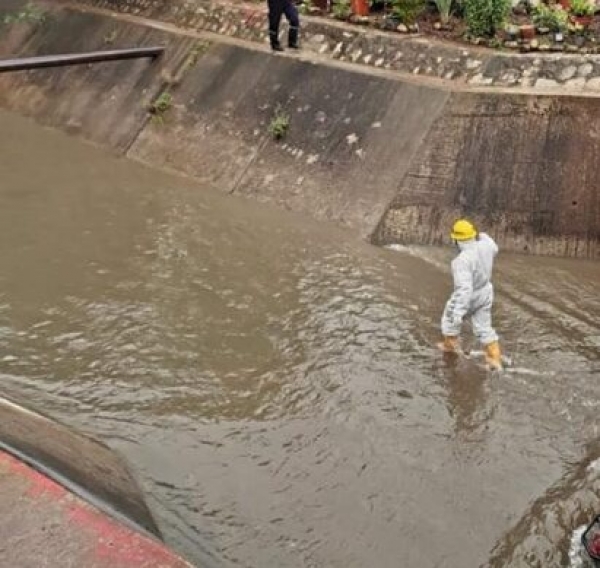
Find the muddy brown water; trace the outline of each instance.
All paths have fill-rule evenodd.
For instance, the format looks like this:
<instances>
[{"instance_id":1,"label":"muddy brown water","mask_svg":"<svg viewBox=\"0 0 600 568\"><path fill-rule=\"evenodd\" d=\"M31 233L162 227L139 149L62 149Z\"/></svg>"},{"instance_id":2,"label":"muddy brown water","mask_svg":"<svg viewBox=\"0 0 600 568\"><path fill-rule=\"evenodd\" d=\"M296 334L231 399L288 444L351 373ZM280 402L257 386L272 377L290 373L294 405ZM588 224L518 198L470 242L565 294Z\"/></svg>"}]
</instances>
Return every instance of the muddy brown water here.
<instances>
[{"instance_id":1,"label":"muddy brown water","mask_svg":"<svg viewBox=\"0 0 600 568\"><path fill-rule=\"evenodd\" d=\"M364 244L349 234L270 207L226 196L128 162L16 116L0 113L0 367L3 391L107 442L124 454L140 479L170 544L201 566L286 567L452 567L566 564L569 533L597 505L596 480L600 335L600 263L502 255L497 264L496 324L516 369L501 376L489 375L472 361L446 366L435 349L439 316L450 287L450 249L383 250ZM546 535L544 543L531 538L530 530Z\"/></svg>"}]
</instances>

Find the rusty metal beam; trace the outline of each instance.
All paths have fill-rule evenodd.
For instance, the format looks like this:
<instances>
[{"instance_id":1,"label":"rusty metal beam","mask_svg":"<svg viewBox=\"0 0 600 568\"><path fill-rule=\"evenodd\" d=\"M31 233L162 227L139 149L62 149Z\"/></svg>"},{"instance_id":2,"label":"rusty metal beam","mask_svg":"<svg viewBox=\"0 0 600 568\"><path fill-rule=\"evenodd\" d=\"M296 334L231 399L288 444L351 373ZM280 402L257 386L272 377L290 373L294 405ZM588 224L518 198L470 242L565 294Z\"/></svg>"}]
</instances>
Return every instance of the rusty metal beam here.
<instances>
[{"instance_id":1,"label":"rusty metal beam","mask_svg":"<svg viewBox=\"0 0 600 568\"><path fill-rule=\"evenodd\" d=\"M0 60L0 73L27 70L103 62L142 58L150 58L154 59L162 55L165 51L165 47L144 47L142 48L136 48L102 51L74 54L67 54Z\"/></svg>"}]
</instances>

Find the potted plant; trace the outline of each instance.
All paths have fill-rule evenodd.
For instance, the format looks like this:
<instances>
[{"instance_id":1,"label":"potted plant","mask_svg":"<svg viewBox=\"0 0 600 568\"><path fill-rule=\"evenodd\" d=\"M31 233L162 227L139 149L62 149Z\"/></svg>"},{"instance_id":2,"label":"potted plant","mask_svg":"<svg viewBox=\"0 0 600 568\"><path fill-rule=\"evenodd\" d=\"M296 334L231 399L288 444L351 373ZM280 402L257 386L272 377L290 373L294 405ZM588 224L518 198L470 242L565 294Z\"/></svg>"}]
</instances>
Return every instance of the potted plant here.
<instances>
[{"instance_id":1,"label":"potted plant","mask_svg":"<svg viewBox=\"0 0 600 568\"><path fill-rule=\"evenodd\" d=\"M540 33L545 34L551 32L562 32L567 29L568 23L568 14L560 5L552 6L540 3L535 9L533 17L533 22Z\"/></svg>"},{"instance_id":2,"label":"potted plant","mask_svg":"<svg viewBox=\"0 0 600 568\"><path fill-rule=\"evenodd\" d=\"M528 25L521 25L519 29L520 29L521 36L524 41L530 41L534 39L536 34L536 30L534 25L526 24Z\"/></svg>"},{"instance_id":3,"label":"potted plant","mask_svg":"<svg viewBox=\"0 0 600 568\"><path fill-rule=\"evenodd\" d=\"M370 4L369 0L351 0L351 9L353 14L359 16L365 17L369 15L369 4Z\"/></svg>"},{"instance_id":4,"label":"potted plant","mask_svg":"<svg viewBox=\"0 0 600 568\"><path fill-rule=\"evenodd\" d=\"M575 23L586 28L592 23L595 10L595 5L590 2L590 0L571 0L570 12Z\"/></svg>"}]
</instances>

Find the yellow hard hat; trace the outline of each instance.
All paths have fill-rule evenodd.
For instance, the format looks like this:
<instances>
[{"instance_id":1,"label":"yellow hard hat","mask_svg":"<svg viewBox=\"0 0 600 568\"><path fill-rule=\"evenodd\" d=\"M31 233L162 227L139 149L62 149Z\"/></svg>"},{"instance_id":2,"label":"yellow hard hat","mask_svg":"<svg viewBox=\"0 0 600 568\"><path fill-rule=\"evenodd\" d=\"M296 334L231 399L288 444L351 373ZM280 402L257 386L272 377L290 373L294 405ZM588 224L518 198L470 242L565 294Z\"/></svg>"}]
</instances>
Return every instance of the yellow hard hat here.
<instances>
[{"instance_id":1,"label":"yellow hard hat","mask_svg":"<svg viewBox=\"0 0 600 568\"><path fill-rule=\"evenodd\" d=\"M464 241L474 239L477 235L477 231L474 225L469 221L464 219L460 219L454 223L451 234L451 238L456 241Z\"/></svg>"}]
</instances>

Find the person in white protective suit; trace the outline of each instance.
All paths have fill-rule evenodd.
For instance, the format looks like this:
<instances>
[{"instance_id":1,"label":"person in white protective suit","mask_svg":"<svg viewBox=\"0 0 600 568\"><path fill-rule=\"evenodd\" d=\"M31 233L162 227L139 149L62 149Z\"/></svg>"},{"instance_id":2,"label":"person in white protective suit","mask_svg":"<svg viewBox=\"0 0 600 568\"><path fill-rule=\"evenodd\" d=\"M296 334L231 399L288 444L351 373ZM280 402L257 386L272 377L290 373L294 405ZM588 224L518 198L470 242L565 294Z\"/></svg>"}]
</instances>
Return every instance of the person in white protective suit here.
<instances>
[{"instance_id":1,"label":"person in white protective suit","mask_svg":"<svg viewBox=\"0 0 600 568\"><path fill-rule=\"evenodd\" d=\"M498 340L498 336L492 326L492 317L491 313L494 296L493 286L491 282L493 263L499 248L493 239L484 233L478 233L472 222L462 219L453 224L451 237L460 251L451 264L454 283L454 290L444 309L441 325L443 341L440 346L443 351L455 353L460 351L459 338L464 317L471 317L474 334L484 347L486 360L490 368L501 369L501 352Z\"/></svg>"}]
</instances>

